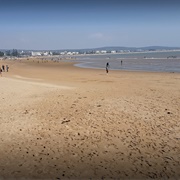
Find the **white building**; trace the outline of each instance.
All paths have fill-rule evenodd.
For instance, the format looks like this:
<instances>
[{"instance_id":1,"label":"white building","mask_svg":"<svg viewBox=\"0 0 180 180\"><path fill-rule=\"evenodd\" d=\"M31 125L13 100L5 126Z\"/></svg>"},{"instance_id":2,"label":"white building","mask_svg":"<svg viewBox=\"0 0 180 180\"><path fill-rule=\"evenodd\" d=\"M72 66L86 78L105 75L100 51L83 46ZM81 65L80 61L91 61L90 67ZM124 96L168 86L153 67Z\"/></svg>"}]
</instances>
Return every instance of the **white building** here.
<instances>
[{"instance_id":1,"label":"white building","mask_svg":"<svg viewBox=\"0 0 180 180\"><path fill-rule=\"evenodd\" d=\"M41 56L43 54L40 52L33 52L32 50L31 55L34 56Z\"/></svg>"},{"instance_id":2,"label":"white building","mask_svg":"<svg viewBox=\"0 0 180 180\"><path fill-rule=\"evenodd\" d=\"M100 52L103 54L107 53L107 51L103 50Z\"/></svg>"},{"instance_id":3,"label":"white building","mask_svg":"<svg viewBox=\"0 0 180 180\"><path fill-rule=\"evenodd\" d=\"M113 54L117 52L113 50L113 51L110 52L113 53Z\"/></svg>"},{"instance_id":4,"label":"white building","mask_svg":"<svg viewBox=\"0 0 180 180\"><path fill-rule=\"evenodd\" d=\"M97 51L94 53L99 54L100 54L100 51Z\"/></svg>"},{"instance_id":5,"label":"white building","mask_svg":"<svg viewBox=\"0 0 180 180\"><path fill-rule=\"evenodd\" d=\"M79 52L72 52L73 55L75 55L79 54Z\"/></svg>"},{"instance_id":6,"label":"white building","mask_svg":"<svg viewBox=\"0 0 180 180\"><path fill-rule=\"evenodd\" d=\"M52 54L52 52L48 51L50 52L43 52L43 55L46 56L51 56Z\"/></svg>"},{"instance_id":7,"label":"white building","mask_svg":"<svg viewBox=\"0 0 180 180\"><path fill-rule=\"evenodd\" d=\"M73 53L71 52L67 52L67 55L73 55Z\"/></svg>"}]
</instances>

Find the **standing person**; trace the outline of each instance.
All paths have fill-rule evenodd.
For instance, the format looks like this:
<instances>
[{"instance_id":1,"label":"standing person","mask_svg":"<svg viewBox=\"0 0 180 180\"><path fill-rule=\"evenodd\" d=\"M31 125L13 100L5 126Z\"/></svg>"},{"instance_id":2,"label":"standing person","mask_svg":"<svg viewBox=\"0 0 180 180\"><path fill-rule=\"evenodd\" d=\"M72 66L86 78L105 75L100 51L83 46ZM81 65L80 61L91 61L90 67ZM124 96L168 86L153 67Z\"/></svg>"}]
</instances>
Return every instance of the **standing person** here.
<instances>
[{"instance_id":1,"label":"standing person","mask_svg":"<svg viewBox=\"0 0 180 180\"><path fill-rule=\"evenodd\" d=\"M2 78L2 69L0 67L0 75Z\"/></svg>"},{"instance_id":2,"label":"standing person","mask_svg":"<svg viewBox=\"0 0 180 180\"><path fill-rule=\"evenodd\" d=\"M6 66L6 72L10 71L9 70L9 66L7 64Z\"/></svg>"},{"instance_id":3,"label":"standing person","mask_svg":"<svg viewBox=\"0 0 180 180\"><path fill-rule=\"evenodd\" d=\"M123 62L121 59L121 67Z\"/></svg>"},{"instance_id":4,"label":"standing person","mask_svg":"<svg viewBox=\"0 0 180 180\"><path fill-rule=\"evenodd\" d=\"M109 62L107 62L106 65L106 72L108 75L110 64L109 66Z\"/></svg>"},{"instance_id":5,"label":"standing person","mask_svg":"<svg viewBox=\"0 0 180 180\"><path fill-rule=\"evenodd\" d=\"M2 70L4 73L5 69L5 66L3 64L2 66Z\"/></svg>"}]
</instances>

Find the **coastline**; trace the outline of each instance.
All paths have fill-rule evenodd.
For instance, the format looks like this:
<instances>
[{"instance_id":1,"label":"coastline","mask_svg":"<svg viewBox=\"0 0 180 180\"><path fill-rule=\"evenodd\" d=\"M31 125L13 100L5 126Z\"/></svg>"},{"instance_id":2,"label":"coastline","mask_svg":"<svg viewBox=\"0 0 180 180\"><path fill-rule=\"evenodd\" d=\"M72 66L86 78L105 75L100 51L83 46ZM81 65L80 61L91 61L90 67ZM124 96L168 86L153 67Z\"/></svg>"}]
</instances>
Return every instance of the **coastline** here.
<instances>
[{"instance_id":1,"label":"coastline","mask_svg":"<svg viewBox=\"0 0 180 180\"><path fill-rule=\"evenodd\" d=\"M149 69L143 69L142 67L142 69L124 68L119 69L111 68L110 67L110 72L112 69L112 71L131 72L140 72L144 73L142 72L147 73L147 72L152 73L180 73L180 69L179 71L175 70L161 70L157 69L159 70ZM88 69L92 69L103 70L106 68L99 67L89 66L85 64L90 64L93 62L78 62L80 63L76 62L78 63L74 63L75 68L76 67ZM122 57L121 59L123 59Z\"/></svg>"},{"instance_id":2,"label":"coastline","mask_svg":"<svg viewBox=\"0 0 180 180\"><path fill-rule=\"evenodd\" d=\"M93 54L71 55L67 55L49 56L25 57L19 58L11 57L13 61L22 61L26 59L26 60L39 59L39 62L51 61L52 62L74 62L76 67L96 69L104 69L105 64L109 61L111 65L111 70L130 71L152 72L161 72L180 73L180 53L176 54L173 53L176 52L180 52L180 51L176 50L167 50L165 51L158 51L136 52L122 53L118 53L112 54L114 53L106 54ZM150 56L153 52L155 56ZM168 53L169 54L164 54L164 53ZM2 61L4 60L6 59L2 59ZM131 56L134 55L136 56ZM123 60L123 65L122 63Z\"/></svg>"},{"instance_id":3,"label":"coastline","mask_svg":"<svg viewBox=\"0 0 180 180\"><path fill-rule=\"evenodd\" d=\"M179 151L180 129L179 118L180 96L179 92L180 86L180 74L176 73L156 72L111 71L107 76L104 70L90 69L75 67L73 62L41 62L31 59L32 60L0 61L0 65L7 64L10 66L9 73L5 72L0 79L1 86L0 91L2 103L0 111L0 144L1 148L0 153L0 177L3 178L52 179L61 178L68 178L72 179L77 178L118 178L139 179L156 178L160 179L167 178L174 178L178 179L180 177L179 164L180 160Z\"/></svg>"},{"instance_id":4,"label":"coastline","mask_svg":"<svg viewBox=\"0 0 180 180\"><path fill-rule=\"evenodd\" d=\"M138 54L138 53L142 54L145 53L143 54L150 53L159 53L163 52L161 53L166 52L164 53L169 52L180 52L180 50L158 50L160 51L157 50L155 51L145 51L131 52L126 52L112 53L101 53L97 54L99 53L95 54L85 54L73 55L76 56L89 56L93 55L91 56L98 55L103 55L101 56L106 55L116 55L117 53L117 55L132 54ZM73 56L71 55L66 55L69 56Z\"/></svg>"}]
</instances>

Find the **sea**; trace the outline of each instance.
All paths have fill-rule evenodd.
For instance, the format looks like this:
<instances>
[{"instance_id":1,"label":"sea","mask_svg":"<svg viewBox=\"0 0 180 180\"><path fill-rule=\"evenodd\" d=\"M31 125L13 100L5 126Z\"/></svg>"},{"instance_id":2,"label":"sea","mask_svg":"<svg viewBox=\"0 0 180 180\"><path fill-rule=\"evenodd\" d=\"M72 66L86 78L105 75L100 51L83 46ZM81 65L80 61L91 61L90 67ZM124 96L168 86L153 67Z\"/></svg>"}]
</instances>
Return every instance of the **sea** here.
<instances>
[{"instance_id":1,"label":"sea","mask_svg":"<svg viewBox=\"0 0 180 180\"><path fill-rule=\"evenodd\" d=\"M75 60L75 66L83 68L104 69L105 69L106 63L109 62L110 66L110 70L131 71L139 71L160 72L176 72L180 73L180 51L173 51L159 52L155 51L157 52L133 52L129 53L113 54L107 54L95 55L97 54L89 55L81 55L73 56L73 63Z\"/></svg>"}]
</instances>

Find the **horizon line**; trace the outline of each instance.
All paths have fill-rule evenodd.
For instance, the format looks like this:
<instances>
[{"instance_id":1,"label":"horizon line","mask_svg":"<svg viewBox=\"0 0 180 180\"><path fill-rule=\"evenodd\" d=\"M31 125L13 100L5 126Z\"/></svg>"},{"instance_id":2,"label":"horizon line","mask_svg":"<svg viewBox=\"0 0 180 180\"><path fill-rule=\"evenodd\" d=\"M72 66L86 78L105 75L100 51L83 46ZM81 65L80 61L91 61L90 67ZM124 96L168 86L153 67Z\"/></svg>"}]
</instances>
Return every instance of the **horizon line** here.
<instances>
[{"instance_id":1,"label":"horizon line","mask_svg":"<svg viewBox=\"0 0 180 180\"><path fill-rule=\"evenodd\" d=\"M156 45L153 45L149 46L139 46L141 47L134 46L136 47L128 46L104 46L100 47L86 48L70 48L54 49L31 49L15 48L0 48L0 50L14 50L12 49L20 50L24 50L29 51L27 50L31 51L35 50L36 51L48 51L52 50L52 51L67 50L82 50L89 49L89 50L93 49L108 48L136 48L134 49L139 48L149 48L153 47L162 48L180 48L180 47L174 46L164 46Z\"/></svg>"}]
</instances>

